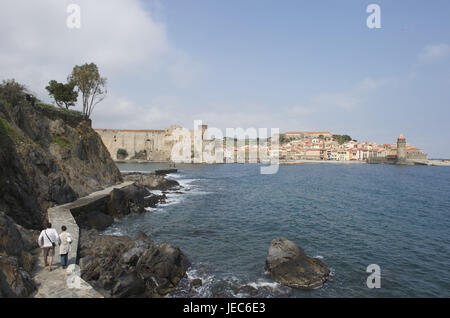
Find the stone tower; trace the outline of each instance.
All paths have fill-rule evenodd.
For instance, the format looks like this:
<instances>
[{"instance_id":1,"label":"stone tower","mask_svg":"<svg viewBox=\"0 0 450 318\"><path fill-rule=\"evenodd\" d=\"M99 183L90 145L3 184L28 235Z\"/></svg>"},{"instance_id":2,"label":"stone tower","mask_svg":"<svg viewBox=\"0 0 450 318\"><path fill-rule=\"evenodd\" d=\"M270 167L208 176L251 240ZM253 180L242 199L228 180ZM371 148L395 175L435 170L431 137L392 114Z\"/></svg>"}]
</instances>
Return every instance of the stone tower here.
<instances>
[{"instance_id":1,"label":"stone tower","mask_svg":"<svg viewBox=\"0 0 450 318\"><path fill-rule=\"evenodd\" d=\"M404 135L402 134L399 135L397 142L397 161L401 163L407 162L406 161L407 157L406 146L406 139Z\"/></svg>"},{"instance_id":2,"label":"stone tower","mask_svg":"<svg viewBox=\"0 0 450 318\"><path fill-rule=\"evenodd\" d=\"M205 133L208 129L208 125L202 125L198 128L201 129L202 139L203 141L208 139L207 138L207 137Z\"/></svg>"}]
</instances>

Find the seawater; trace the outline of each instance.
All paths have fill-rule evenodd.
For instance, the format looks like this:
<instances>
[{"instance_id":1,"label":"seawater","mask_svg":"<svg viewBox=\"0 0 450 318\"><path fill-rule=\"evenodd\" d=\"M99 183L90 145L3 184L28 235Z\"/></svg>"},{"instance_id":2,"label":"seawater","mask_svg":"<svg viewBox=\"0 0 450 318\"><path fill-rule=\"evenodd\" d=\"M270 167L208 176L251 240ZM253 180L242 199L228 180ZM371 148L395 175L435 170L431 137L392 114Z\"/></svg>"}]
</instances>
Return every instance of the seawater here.
<instances>
[{"instance_id":1,"label":"seawater","mask_svg":"<svg viewBox=\"0 0 450 318\"><path fill-rule=\"evenodd\" d=\"M196 291L189 291L189 280L181 281L182 289L169 297L211 297L215 296L244 297L450 297L450 167L367 165L308 164L280 166L279 173L272 175L260 175L259 165L245 164L207 165L178 165L178 173L167 176L180 182L183 187L181 193L169 192L167 204L162 204L142 215L135 215L119 220L104 233L133 236L142 230L157 242L166 242L179 247L193 261L188 273L189 278L202 278L203 286ZM270 241L277 237L285 237L300 245L309 256L319 257L331 268L332 276L323 287L315 290L300 290L284 287L275 282L263 268ZM378 264L381 269L381 289L369 289L365 283L370 274L365 271L369 264ZM167 168L165 164L118 164L121 171L146 171Z\"/></svg>"}]
</instances>

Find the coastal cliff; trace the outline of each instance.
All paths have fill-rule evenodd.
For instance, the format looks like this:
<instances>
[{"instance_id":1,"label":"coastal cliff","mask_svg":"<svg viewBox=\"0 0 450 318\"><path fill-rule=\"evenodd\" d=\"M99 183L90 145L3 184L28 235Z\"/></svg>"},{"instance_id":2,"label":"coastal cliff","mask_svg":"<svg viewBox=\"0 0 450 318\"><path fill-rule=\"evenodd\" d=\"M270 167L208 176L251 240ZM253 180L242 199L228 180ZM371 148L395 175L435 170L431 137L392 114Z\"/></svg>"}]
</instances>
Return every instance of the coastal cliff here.
<instances>
[{"instance_id":1,"label":"coastal cliff","mask_svg":"<svg viewBox=\"0 0 450 318\"><path fill-rule=\"evenodd\" d=\"M79 112L61 110L49 105L24 100L13 105L0 99L0 278L0 297L25 297L32 293L35 288L29 276L31 268L31 252L37 247L35 238L36 230L40 230L46 218L46 212L48 207L69 202L95 191L122 181L122 176L97 133L91 128L90 121L84 119Z\"/></svg>"}]
</instances>

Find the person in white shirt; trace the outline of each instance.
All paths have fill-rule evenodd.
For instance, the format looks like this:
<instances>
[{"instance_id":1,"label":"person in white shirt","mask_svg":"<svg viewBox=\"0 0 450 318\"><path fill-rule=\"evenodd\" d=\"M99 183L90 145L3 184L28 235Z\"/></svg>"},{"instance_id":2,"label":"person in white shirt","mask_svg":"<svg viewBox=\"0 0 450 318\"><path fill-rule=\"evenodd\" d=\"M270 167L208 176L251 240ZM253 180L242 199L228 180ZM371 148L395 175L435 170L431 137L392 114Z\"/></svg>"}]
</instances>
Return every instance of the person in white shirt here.
<instances>
[{"instance_id":1,"label":"person in white shirt","mask_svg":"<svg viewBox=\"0 0 450 318\"><path fill-rule=\"evenodd\" d=\"M60 245L59 252L61 259L61 263L64 270L67 267L68 263L68 254L71 250L71 246L72 240L71 234L66 231L67 230L66 226L63 225L61 228L62 232L59 235L60 241Z\"/></svg>"},{"instance_id":2,"label":"person in white shirt","mask_svg":"<svg viewBox=\"0 0 450 318\"><path fill-rule=\"evenodd\" d=\"M38 239L38 243L41 249L43 249L43 254L45 266L48 266L48 270L52 272L53 258L55 254L55 249L60 239L58 234L56 230L52 228L51 223L48 223L45 230L42 231ZM47 260L49 257L49 263Z\"/></svg>"}]
</instances>

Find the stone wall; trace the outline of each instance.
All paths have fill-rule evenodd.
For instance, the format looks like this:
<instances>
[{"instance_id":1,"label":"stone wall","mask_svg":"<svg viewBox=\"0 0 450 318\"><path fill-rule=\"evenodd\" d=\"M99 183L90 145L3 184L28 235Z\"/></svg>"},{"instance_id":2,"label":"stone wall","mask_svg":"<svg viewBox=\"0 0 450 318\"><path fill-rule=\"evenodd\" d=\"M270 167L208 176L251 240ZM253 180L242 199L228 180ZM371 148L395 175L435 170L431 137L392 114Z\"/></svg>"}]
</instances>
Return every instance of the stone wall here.
<instances>
[{"instance_id":1,"label":"stone wall","mask_svg":"<svg viewBox=\"0 0 450 318\"><path fill-rule=\"evenodd\" d=\"M426 154L420 150L408 150L406 156L408 161L409 160L427 160L428 158L427 154Z\"/></svg>"},{"instance_id":2,"label":"stone wall","mask_svg":"<svg viewBox=\"0 0 450 318\"><path fill-rule=\"evenodd\" d=\"M103 142L109 151L113 160L143 160L164 162L171 161L172 157L172 152L178 149L190 149L190 153L184 154L189 157L193 155L194 146L193 144L195 131L183 129L179 126L172 126L163 130L128 130L106 129L94 129L100 136ZM121 149L125 150L128 154L125 158L117 153ZM202 136L206 138L203 134L206 130L208 126L204 125L200 127ZM201 138L202 143L205 138ZM203 148L203 145L198 146ZM182 156L182 154L176 154Z\"/></svg>"}]
</instances>

